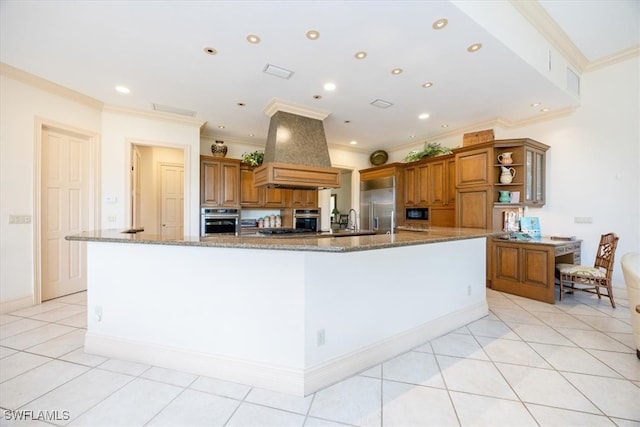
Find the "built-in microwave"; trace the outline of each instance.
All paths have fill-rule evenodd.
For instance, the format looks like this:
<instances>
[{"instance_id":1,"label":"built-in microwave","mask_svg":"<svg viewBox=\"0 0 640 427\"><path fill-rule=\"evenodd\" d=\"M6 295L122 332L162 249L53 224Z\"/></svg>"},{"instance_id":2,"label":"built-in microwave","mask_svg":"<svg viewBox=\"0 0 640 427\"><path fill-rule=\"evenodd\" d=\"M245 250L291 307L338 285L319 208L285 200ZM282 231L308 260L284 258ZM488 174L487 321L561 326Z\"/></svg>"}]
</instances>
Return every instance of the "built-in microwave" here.
<instances>
[{"instance_id":1,"label":"built-in microwave","mask_svg":"<svg viewBox=\"0 0 640 427\"><path fill-rule=\"evenodd\" d=\"M406 215L404 219L414 221L429 221L429 208L406 208Z\"/></svg>"}]
</instances>

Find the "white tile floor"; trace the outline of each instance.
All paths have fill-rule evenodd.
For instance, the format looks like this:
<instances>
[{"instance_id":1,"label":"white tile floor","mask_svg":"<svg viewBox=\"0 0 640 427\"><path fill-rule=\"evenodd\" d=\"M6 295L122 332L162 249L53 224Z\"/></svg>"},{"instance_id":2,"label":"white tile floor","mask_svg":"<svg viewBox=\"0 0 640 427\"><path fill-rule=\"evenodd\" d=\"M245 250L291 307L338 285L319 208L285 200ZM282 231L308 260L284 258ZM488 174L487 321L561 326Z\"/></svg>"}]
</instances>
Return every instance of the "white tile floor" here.
<instances>
[{"instance_id":1,"label":"white tile floor","mask_svg":"<svg viewBox=\"0 0 640 427\"><path fill-rule=\"evenodd\" d=\"M567 296L561 303L551 305L488 290L490 315L305 398L295 397L182 372L86 354L83 350L83 336L86 325L86 293L75 294L0 317L0 425L157 426L361 426L640 426L640 364L633 347L628 304L624 290L616 289L618 308L612 309L608 302L583 293ZM45 416L43 410L56 419L47 423L38 420L15 421L13 415Z\"/></svg>"}]
</instances>

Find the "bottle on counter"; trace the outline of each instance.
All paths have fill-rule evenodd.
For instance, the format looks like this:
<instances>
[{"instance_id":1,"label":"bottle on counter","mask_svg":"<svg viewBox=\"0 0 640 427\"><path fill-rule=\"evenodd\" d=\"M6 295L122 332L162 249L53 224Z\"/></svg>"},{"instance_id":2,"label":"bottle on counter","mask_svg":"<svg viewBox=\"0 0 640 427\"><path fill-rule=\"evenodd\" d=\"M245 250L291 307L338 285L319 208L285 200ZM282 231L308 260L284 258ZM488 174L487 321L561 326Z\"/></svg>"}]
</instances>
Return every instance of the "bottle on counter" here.
<instances>
[{"instance_id":1,"label":"bottle on counter","mask_svg":"<svg viewBox=\"0 0 640 427\"><path fill-rule=\"evenodd\" d=\"M264 221L264 228L271 228L270 219L268 216L266 217L265 217L263 221Z\"/></svg>"},{"instance_id":2,"label":"bottle on counter","mask_svg":"<svg viewBox=\"0 0 640 427\"><path fill-rule=\"evenodd\" d=\"M282 226L281 220L281 216L279 215L278 214L275 218L275 227L279 228L280 227Z\"/></svg>"},{"instance_id":3,"label":"bottle on counter","mask_svg":"<svg viewBox=\"0 0 640 427\"><path fill-rule=\"evenodd\" d=\"M264 228L264 222L262 218L258 219L257 224L258 222L258 228Z\"/></svg>"}]
</instances>

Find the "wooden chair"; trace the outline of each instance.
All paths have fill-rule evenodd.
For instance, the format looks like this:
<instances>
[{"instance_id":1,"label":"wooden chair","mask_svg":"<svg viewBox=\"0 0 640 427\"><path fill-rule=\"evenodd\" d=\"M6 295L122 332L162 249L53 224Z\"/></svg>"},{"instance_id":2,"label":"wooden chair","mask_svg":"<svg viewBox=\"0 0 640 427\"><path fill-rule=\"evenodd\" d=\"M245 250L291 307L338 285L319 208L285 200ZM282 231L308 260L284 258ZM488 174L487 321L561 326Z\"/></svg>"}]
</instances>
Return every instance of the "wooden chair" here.
<instances>
[{"instance_id":1,"label":"wooden chair","mask_svg":"<svg viewBox=\"0 0 640 427\"><path fill-rule=\"evenodd\" d=\"M558 299L562 300L565 286L568 286L572 290L567 293L578 290L596 294L600 300L601 296L600 288L606 288L607 292L606 296L610 299L612 307L615 308L615 303L613 298L611 281L614 262L614 257L617 245L619 239L615 233L611 233L602 235L600 241L594 265L594 267L571 264L557 264L556 269L559 274L560 294Z\"/></svg>"}]
</instances>

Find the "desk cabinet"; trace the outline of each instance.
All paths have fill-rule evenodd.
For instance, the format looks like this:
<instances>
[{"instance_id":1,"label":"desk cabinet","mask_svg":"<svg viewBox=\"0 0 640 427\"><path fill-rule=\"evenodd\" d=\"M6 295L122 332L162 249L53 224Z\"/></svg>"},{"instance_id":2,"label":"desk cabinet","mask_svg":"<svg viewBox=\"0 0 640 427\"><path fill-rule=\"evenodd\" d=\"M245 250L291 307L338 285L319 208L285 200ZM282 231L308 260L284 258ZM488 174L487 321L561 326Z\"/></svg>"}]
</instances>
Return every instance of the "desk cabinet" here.
<instances>
[{"instance_id":1,"label":"desk cabinet","mask_svg":"<svg viewBox=\"0 0 640 427\"><path fill-rule=\"evenodd\" d=\"M564 242L544 238L539 241L522 242L493 239L491 245L491 285L492 289L517 295L553 304L555 300L555 263L580 263L581 241Z\"/></svg>"}]
</instances>

